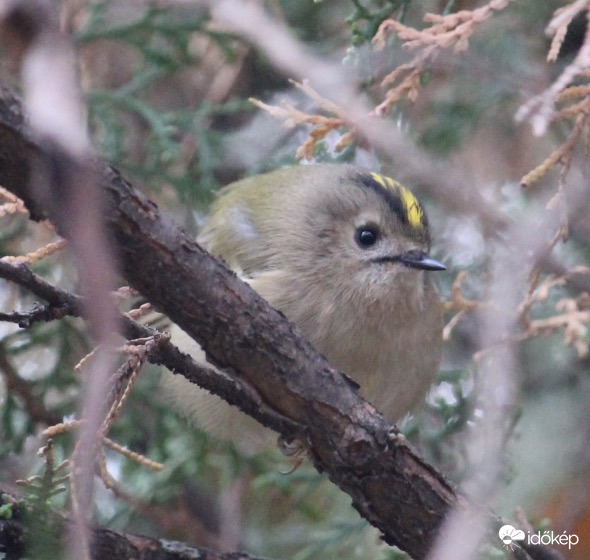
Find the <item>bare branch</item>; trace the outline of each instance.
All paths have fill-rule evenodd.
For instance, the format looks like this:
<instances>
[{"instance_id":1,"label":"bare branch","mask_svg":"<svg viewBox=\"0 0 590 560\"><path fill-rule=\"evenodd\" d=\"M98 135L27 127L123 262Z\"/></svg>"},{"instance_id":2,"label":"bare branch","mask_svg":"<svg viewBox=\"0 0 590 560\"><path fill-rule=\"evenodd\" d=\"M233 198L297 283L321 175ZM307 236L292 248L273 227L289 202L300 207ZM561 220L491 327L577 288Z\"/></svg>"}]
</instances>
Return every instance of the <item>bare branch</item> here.
<instances>
[{"instance_id":1,"label":"bare branch","mask_svg":"<svg viewBox=\"0 0 590 560\"><path fill-rule=\"evenodd\" d=\"M0 342L0 370L4 378L7 390L12 391L22 399L26 410L32 420L36 422L40 422L51 425L60 421L60 416L47 410L42 403L36 397L33 393L31 385L20 377L7 356L5 346Z\"/></svg>"},{"instance_id":2,"label":"bare branch","mask_svg":"<svg viewBox=\"0 0 590 560\"><path fill-rule=\"evenodd\" d=\"M383 532L386 540L407 550L417 559L424 557L448 508L458 503L466 507L466 502L456 496L446 480L393 435L397 433L370 404L361 399L347 378L337 372L301 338L295 328L222 264L205 252L170 220L161 214L155 205L136 191L112 168L103 168L102 185L109 198L104 218L116 242L123 273L127 282L201 343L216 364L229 367L241 384L252 389L242 394L253 410L268 407L306 429L297 436L305 443L318 470L329 472L332 480L351 495L355 508ZM18 146L24 143L22 138L0 154L0 183L24 200L32 216L44 217L51 213L31 195L25 183L11 181L16 161L26 176L42 152L27 141L30 163L24 160ZM8 108L0 104L0 142L7 147L19 134L2 115Z\"/></svg>"},{"instance_id":3,"label":"bare branch","mask_svg":"<svg viewBox=\"0 0 590 560\"><path fill-rule=\"evenodd\" d=\"M125 534L101 528L93 528L91 534L91 543L90 547L91 559L100 560L107 558L114 560L126 560L132 558L139 558L145 560L263 560L247 554L236 552L222 553L202 548L191 547L181 542L157 539L138 535ZM1 488L0 505L12 505L12 520L0 519L0 549L11 552L10 559L19 560L29 557L25 545L28 537L21 521L23 513L22 506L18 504L20 498ZM54 513L50 513L50 521L63 533L72 522L71 519L61 517Z\"/></svg>"}]
</instances>

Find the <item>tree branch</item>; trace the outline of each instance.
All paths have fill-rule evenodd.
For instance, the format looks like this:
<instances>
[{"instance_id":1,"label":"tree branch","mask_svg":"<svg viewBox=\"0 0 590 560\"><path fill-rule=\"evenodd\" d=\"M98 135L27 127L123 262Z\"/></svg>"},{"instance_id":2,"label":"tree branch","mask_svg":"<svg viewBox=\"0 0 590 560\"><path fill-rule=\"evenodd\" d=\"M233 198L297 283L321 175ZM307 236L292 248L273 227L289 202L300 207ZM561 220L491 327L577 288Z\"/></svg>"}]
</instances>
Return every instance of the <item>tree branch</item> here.
<instances>
[{"instance_id":1,"label":"tree branch","mask_svg":"<svg viewBox=\"0 0 590 560\"><path fill-rule=\"evenodd\" d=\"M180 373L192 382L220 396L230 404L237 406L244 412L255 418L264 425L280 433L293 435L301 431L301 427L280 414L256 398L256 393L238 379L232 379L219 374L216 370L199 365L188 355L183 353L168 340L162 340L158 346L150 355L149 361L166 367L171 371ZM23 328L28 328L35 320L51 320L67 316L84 316L85 308L82 297L68 292L53 285L31 270L24 264L13 264L0 260L0 277L15 283L48 302L48 306L39 306L40 312L18 313L0 314L0 320L16 322ZM119 319L121 333L128 339L142 338L152 336L156 331L135 321L125 314L120 314Z\"/></svg>"},{"instance_id":2,"label":"tree branch","mask_svg":"<svg viewBox=\"0 0 590 560\"><path fill-rule=\"evenodd\" d=\"M215 364L235 370L236 376L258 393L257 399L244 392L244 396L255 409L263 403L306 429L299 437L306 445L317 470L328 472L332 481L350 494L357 511L383 532L386 541L408 551L415 559L424 558L448 509L459 501L448 482L404 444L398 445L392 435L392 428L374 408L360 397L350 381L337 371L302 338L294 327L219 261L204 251L150 201L135 189L114 169L98 165L106 200L104 216L126 281L200 343ZM20 107L15 97L4 92L0 103L0 183L24 201L34 220L51 218L50 210L42 205L31 191L28 180L42 165L43 153L26 132Z\"/></svg>"},{"instance_id":3,"label":"tree branch","mask_svg":"<svg viewBox=\"0 0 590 560\"><path fill-rule=\"evenodd\" d=\"M203 548L192 547L180 542L160 539L137 535L125 534L101 528L94 528L91 533L91 542L90 547L91 557L98 560L108 558L115 560L263 560L245 553L221 553ZM11 505L12 515L11 519L0 518L0 551L6 551L10 554L5 557L14 560L24 559L29 557L26 544L32 538L44 538L37 535L31 535L23 521L27 514L19 503L17 497L0 488L0 506ZM61 540L68 524L72 521L53 512L48 512L48 519L44 522L58 528L57 540Z\"/></svg>"},{"instance_id":4,"label":"tree branch","mask_svg":"<svg viewBox=\"0 0 590 560\"><path fill-rule=\"evenodd\" d=\"M36 422L41 422L50 425L55 424L61 421L61 417L55 413L47 410L41 401L34 395L32 384L21 378L10 361L7 355L5 346L0 341L0 369L3 374L7 391L12 391L18 395L24 403L24 406L31 419Z\"/></svg>"}]
</instances>

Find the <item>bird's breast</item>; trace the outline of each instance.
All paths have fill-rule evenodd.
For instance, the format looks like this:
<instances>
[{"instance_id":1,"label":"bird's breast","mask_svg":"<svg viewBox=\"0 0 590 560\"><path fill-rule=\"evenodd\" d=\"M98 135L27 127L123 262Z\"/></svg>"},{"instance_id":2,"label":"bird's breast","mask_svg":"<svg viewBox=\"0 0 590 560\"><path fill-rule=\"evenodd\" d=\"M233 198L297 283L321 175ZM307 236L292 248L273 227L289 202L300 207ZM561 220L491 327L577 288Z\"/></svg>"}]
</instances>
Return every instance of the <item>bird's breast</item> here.
<instances>
[{"instance_id":1,"label":"bird's breast","mask_svg":"<svg viewBox=\"0 0 590 560\"><path fill-rule=\"evenodd\" d=\"M393 292L382 298L362 298L338 294L332 298L326 298L312 309L306 309L305 296L301 298L288 309L283 309L288 318L298 324L308 339L334 366L354 379L361 387L361 394L370 401L393 422L398 420L413 408L424 396L431 384L441 357L442 312L437 290L427 281L409 290L404 290L405 296L401 299L398 292Z\"/></svg>"}]
</instances>

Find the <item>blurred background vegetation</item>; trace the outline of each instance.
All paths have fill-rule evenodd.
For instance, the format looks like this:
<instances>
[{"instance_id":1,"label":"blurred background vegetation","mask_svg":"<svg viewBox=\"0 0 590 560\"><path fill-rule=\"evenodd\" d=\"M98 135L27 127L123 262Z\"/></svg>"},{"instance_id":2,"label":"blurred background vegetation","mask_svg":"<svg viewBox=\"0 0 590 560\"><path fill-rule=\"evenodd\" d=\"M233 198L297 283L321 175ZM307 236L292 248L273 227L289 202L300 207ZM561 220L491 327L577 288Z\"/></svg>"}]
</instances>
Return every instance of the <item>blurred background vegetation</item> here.
<instances>
[{"instance_id":1,"label":"blurred background vegetation","mask_svg":"<svg viewBox=\"0 0 590 560\"><path fill-rule=\"evenodd\" d=\"M292 85L289 74L271 64L256 48L212 19L204 7L135 2L61 1L62 17L76 44L91 133L99 153L195 234L217 189L235 179L297 162L295 155L312 126L287 127L247 100L252 97L276 106L284 99L308 114L318 110L313 101ZM404 558L404 554L378 543L378 535L352 510L348 499L307 463L288 476L289 463L274 449L250 457L189 427L160 396L157 368L144 368L130 401L109 437L166 466L159 474L111 452L108 456L108 470L136 501L117 497L97 483L97 510L100 521L110 528L161 536L213 547L232 543L253 554L279 558ZM522 191L520 179L539 164L568 136L567 125L554 126L542 137L534 137L528 124L513 119L520 104L549 86L580 49L587 29L583 13L572 21L556 64L545 62L550 41L544 31L560 1L520 0L509 5L476 29L465 52L443 54L421 74L416 100L401 99L385 117L430 155L475 178L472 188L509 220L516 221L545 205L555 192L559 171L552 171L531 191ZM534 526L579 534L581 545L565 553L576 559L590 556L590 454L589 358L582 348L589 335L583 329L578 350L565 342L562 329L523 341L518 348L516 407L505 412L510 429L504 450L504 485L493 506L510 518L520 506ZM44 443L39 433L47 425L75 413L81 379L73 366L91 349L82 321L69 318L24 329L0 322L0 480L7 484L43 469L35 451ZM370 43L381 23L389 17L421 29L425 12L448 14L485 5L474 0L329 0L267 1L267 11L317 54L345 66L358 77L362 93L373 107L383 101L382 75L411 59L393 34L385 50L377 52ZM466 313L451 332L437 384L423 409L407 420L401 429L422 454L456 484L476 467L465 449L466 434L479 422L478 363L473 354L481 350L477 315ZM413 184L430 213L436 254L450 266L447 274L436 276L443 298L450 299L452 283L460 271L468 271L462 293L473 300L484 300L491 256L498 246L512 241L489 234L473 215L453 210L453 201L442 204L434 184ZM313 161L352 161L396 177L403 173L404 160L355 141L339 153L334 149L343 132L336 129L316 144ZM22 255L54 239L54 232L18 216L4 216L0 236L1 255ZM577 208L568 243L559 245L555 252L566 267L590 264L588 206L584 200ZM62 288L76 291L75 267L64 252L37 263L34 269ZM554 288L531 309L533 318L551 317L559 300L579 297L583 289L565 284ZM0 282L2 311L31 309L35 299L8 282ZM62 460L71 452L72 439L62 436L55 440L55 454ZM2 67L1 82L19 88L10 68ZM503 558L503 551L484 546L480 558ZM569 175L583 184L583 166L574 164ZM68 496L55 498L55 506L63 506ZM31 402L40 406L34 415Z\"/></svg>"}]
</instances>

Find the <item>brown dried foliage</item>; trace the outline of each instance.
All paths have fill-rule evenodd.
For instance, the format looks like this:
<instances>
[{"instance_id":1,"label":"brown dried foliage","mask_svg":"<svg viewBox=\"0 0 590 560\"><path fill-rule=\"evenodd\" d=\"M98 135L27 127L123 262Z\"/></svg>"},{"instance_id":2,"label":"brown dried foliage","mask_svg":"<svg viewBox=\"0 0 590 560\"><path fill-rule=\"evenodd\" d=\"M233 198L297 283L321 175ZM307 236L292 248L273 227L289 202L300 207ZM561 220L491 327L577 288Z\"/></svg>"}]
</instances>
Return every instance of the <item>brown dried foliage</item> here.
<instances>
[{"instance_id":1,"label":"brown dried foliage","mask_svg":"<svg viewBox=\"0 0 590 560\"><path fill-rule=\"evenodd\" d=\"M513 0L491 0L486 6L473 10L464 10L444 16L430 13L425 14L424 21L433 25L422 30L407 26L393 19L387 19L380 26L372 42L376 49L384 49L391 33L395 33L402 43L404 50L417 52L416 56L409 62L398 67L384 77L380 85L386 88L385 99L374 109L375 115L382 116L390 113L394 105L406 97L412 101L416 99L423 73L442 51L452 48L455 53L466 50L469 44L469 40L478 26L490 18L494 13L503 9Z\"/></svg>"},{"instance_id":2,"label":"brown dried foliage","mask_svg":"<svg viewBox=\"0 0 590 560\"><path fill-rule=\"evenodd\" d=\"M119 351L130 356L111 378L111 389L109 397L110 405L100 428L98 436L103 447L99 456L99 474L105 486L114 491L119 497L130 498L129 494L121 488L108 471L104 448L108 448L152 470L158 471L163 469L164 465L151 460L118 444L110 439L107 435L123 408L131 393L133 387L138 378L141 368L162 339L169 339L169 334L159 334L152 337L128 341ZM84 420L73 420L52 426L43 431L44 437L54 437L60 434L77 429L83 424ZM93 358L96 349L94 349L77 364L76 369L79 372L83 370ZM71 478L71 491L73 504L76 505L76 489ZM75 469L74 458L70 462ZM76 458L76 449L71 455Z\"/></svg>"},{"instance_id":3,"label":"brown dried foliage","mask_svg":"<svg viewBox=\"0 0 590 560\"><path fill-rule=\"evenodd\" d=\"M491 0L486 6L473 10L464 10L445 16L429 13L425 15L424 20L432 25L426 29L420 30L407 26L393 19L387 19L380 26L373 39L373 45L376 50L381 50L386 46L388 37L394 32L399 38L405 50L419 52L410 62L400 65L383 77L380 85L386 89L383 101L373 109L370 116L383 117L390 113L395 104L405 98L413 101L417 98L423 74L442 51L452 48L455 53L467 49L470 37L479 25L489 19L494 13L503 9L514 0ZM358 140L358 133L346 110L329 100L319 95L305 79L302 83L291 82L315 102L320 114L310 114L299 110L286 100L281 106L272 106L255 99L250 99L253 103L273 116L281 120L289 127L311 125L309 136L296 152L297 159L312 159L318 142L325 139L328 134L334 130L343 131L340 139L334 149L339 152Z\"/></svg>"},{"instance_id":4,"label":"brown dried foliage","mask_svg":"<svg viewBox=\"0 0 590 560\"><path fill-rule=\"evenodd\" d=\"M335 148L336 151L341 151L351 144L355 136L354 126L346 115L346 111L331 101L319 95L309 84L306 80L301 83L291 80L292 84L306 94L309 98L313 99L320 111L327 114L308 114L298 109L290 102L284 101L280 107L266 104L251 97L250 101L258 107L266 111L271 115L283 121L288 128L305 125L311 125L311 130L307 139L298 149L296 153L297 159L312 159L318 142L324 139L331 132L346 128L350 129L342 135Z\"/></svg>"}]
</instances>

